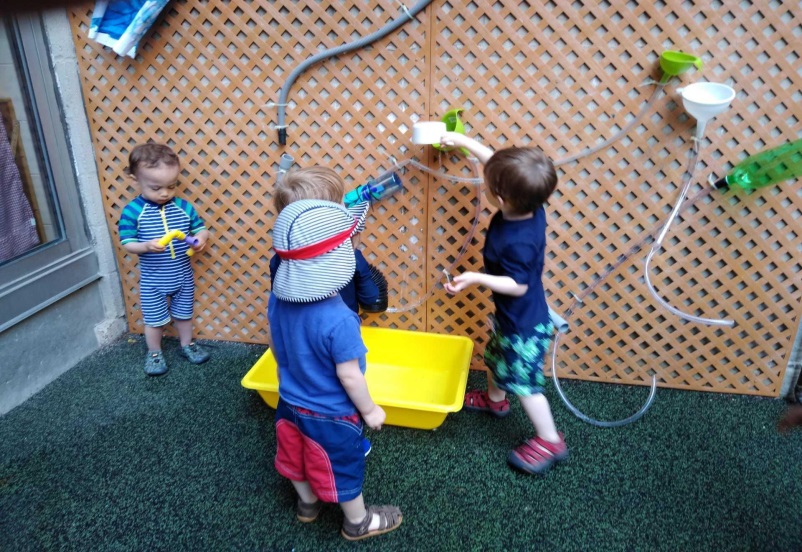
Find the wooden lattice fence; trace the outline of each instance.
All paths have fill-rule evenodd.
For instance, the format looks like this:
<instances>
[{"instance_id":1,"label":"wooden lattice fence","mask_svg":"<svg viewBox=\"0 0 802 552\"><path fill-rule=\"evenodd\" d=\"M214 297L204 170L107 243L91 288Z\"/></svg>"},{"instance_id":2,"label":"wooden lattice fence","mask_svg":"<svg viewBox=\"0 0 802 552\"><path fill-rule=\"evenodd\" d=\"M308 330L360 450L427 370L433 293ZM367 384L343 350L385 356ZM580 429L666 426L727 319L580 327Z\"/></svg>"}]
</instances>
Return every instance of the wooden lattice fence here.
<instances>
[{"instance_id":1,"label":"wooden lattice fence","mask_svg":"<svg viewBox=\"0 0 802 552\"><path fill-rule=\"evenodd\" d=\"M234 0L229 2L173 2L142 41L136 61L120 57L86 38L92 5L72 9L70 13L109 226L115 236L120 209L137 194L123 173L131 146L150 139L172 143L184 161L181 193L196 205L214 234L210 250L195 261L198 285L197 330L199 337L264 343L273 210L270 198L280 155L288 151L300 165L323 164L336 168L354 186L412 157L440 175L407 165L402 173L406 191L375 206L362 246L368 258L388 275L393 313L366 317L366 324L467 335L477 342L477 368L485 337L485 318L492 309L487 293L476 291L451 298L441 289L442 270L454 261L471 227L478 197L473 183L449 181L447 176L472 177L471 166L462 156L410 144L411 125L418 120L435 120L451 107L461 107L468 132L493 147L534 144L559 160L605 140L634 119L660 78L658 59L663 50L682 50L704 58L705 68L671 81L646 115L613 147L560 168L560 187L549 204L550 246L545 283L552 306L559 311L667 216L676 200L688 160L695 123L683 110L676 88L701 79L727 83L738 92L731 108L708 123L692 195L703 189L708 174L721 174L748 154L802 136L801 12L797 3L633 1L465 2L437 0L401 29L368 47L319 63L300 76L290 93L288 146L279 146L275 129L278 92L289 72L308 56L374 31L401 13L397 0L284 2ZM698 315L736 320L736 328L712 328L684 322L655 304L642 281L644 250L626 260L589 294L572 319L572 332L561 341L559 356L563 376L597 381L645 384L655 372L662 386L776 396L799 322L802 189L798 183L769 188L747 195L713 193L684 212L654 264L653 282L671 304ZM118 250L130 328L141 332L135 260ZM483 208L477 233L459 262L461 269L481 268L481 234L490 213Z\"/></svg>"}]
</instances>

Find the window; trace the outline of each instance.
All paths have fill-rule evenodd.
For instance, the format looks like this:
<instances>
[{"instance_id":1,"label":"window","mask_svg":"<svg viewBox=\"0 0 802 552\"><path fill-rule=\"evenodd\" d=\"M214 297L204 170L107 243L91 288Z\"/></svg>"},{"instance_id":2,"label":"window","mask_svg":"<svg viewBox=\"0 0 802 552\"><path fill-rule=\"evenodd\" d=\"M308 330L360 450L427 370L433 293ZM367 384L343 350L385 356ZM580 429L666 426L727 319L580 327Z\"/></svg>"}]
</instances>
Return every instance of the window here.
<instances>
[{"instance_id":1,"label":"window","mask_svg":"<svg viewBox=\"0 0 802 552\"><path fill-rule=\"evenodd\" d=\"M32 104L26 65L21 63L13 24L0 26L0 180L0 204L3 210L0 228L0 264L4 264L40 246L54 241L62 236L59 219L54 211L52 184L39 146L41 130L37 124L37 115Z\"/></svg>"},{"instance_id":2,"label":"window","mask_svg":"<svg viewBox=\"0 0 802 552\"><path fill-rule=\"evenodd\" d=\"M0 331L5 329L98 278L97 258L87 237L61 113L41 17L33 14L3 19L0 23L0 163Z\"/></svg>"}]
</instances>

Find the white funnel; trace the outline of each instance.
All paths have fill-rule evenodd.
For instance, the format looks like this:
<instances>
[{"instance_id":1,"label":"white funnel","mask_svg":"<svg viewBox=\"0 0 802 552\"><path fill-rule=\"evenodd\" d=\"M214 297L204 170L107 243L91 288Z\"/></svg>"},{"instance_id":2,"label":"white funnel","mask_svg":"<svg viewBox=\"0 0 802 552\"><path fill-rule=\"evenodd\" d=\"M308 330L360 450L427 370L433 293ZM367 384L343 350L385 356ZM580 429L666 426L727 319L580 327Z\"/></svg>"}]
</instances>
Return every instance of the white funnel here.
<instances>
[{"instance_id":1,"label":"white funnel","mask_svg":"<svg viewBox=\"0 0 802 552\"><path fill-rule=\"evenodd\" d=\"M723 84L707 82L699 82L690 85L680 90L684 107L697 121L696 139L700 141L704 133L705 123L728 108L735 96L735 91L730 87Z\"/></svg>"}]
</instances>

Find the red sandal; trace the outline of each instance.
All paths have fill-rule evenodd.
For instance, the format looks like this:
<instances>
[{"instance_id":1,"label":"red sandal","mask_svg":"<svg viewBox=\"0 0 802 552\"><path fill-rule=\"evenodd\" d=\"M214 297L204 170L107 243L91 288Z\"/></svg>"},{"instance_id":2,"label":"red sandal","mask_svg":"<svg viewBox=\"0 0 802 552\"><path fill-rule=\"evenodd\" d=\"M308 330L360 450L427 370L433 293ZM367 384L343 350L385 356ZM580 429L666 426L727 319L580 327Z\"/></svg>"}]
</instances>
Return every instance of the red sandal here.
<instances>
[{"instance_id":1,"label":"red sandal","mask_svg":"<svg viewBox=\"0 0 802 552\"><path fill-rule=\"evenodd\" d=\"M464 406L465 410L486 412L498 418L506 417L510 412L510 405L509 401L506 397L501 401L491 401L487 392L479 389L467 392L464 401Z\"/></svg>"},{"instance_id":2,"label":"red sandal","mask_svg":"<svg viewBox=\"0 0 802 552\"><path fill-rule=\"evenodd\" d=\"M559 433L560 441L556 443L551 443L539 437L530 439L514 449L509 453L507 459L509 464L522 471L532 474L544 474L554 463L566 460L568 457L568 450L564 441L562 433Z\"/></svg>"}]
</instances>

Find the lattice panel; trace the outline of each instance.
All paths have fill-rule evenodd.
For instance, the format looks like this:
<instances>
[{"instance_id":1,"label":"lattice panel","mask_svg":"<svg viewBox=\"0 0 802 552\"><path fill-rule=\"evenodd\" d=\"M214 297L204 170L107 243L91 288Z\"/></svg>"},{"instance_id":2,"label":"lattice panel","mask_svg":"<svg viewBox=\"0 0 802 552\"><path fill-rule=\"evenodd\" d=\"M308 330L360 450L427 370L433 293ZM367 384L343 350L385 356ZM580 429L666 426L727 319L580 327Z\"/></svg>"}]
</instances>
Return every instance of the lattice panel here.
<instances>
[{"instance_id":1,"label":"lattice panel","mask_svg":"<svg viewBox=\"0 0 802 552\"><path fill-rule=\"evenodd\" d=\"M292 69L312 54L368 34L400 14L398 2L278 2L237 0L207 3L173 2L143 41L136 61L120 57L85 38L91 5L72 11L71 16L108 219L113 232L121 207L136 194L123 174L129 149L137 142L152 139L171 142L184 158L183 192L202 212L215 237L209 252L197 260L199 337L264 342L270 230L274 216L270 196L280 155L288 151L300 165L319 163L339 169L352 187L412 156L444 175L439 177L411 167L403 171L406 192L376 205L361 247L389 278L392 306L404 312L365 317L368 324L469 335L477 342L477 369L486 336L485 320L493 305L481 290L449 298L440 287L441 271L455 260L471 228L478 199L474 184L450 181L444 176L472 177L472 167L461 157L410 144L410 127L415 121L436 119L450 107L463 107L467 130L492 147L535 144L558 161L601 142L631 122L655 89L660 52L671 49L694 53L705 60L705 69L669 83L643 118L614 146L560 168L560 187L550 202L547 288L553 308L563 310L609 266L667 217L680 191L695 125L682 108L676 88L701 79L727 83L738 92L731 108L708 123L691 196L701 191L710 172L722 174L746 155L801 136L800 11L784 3L596 2L462 2L436 0L414 20L372 46L317 64L300 76L290 92L288 146L278 146L275 129L277 92ZM802 192L797 182L746 195L714 193L685 212L653 263L652 283L674 306L701 316L735 319L735 329L717 329L686 323L655 304L642 281L644 249L621 264L586 297L557 353L563 376L643 385L655 372L662 386L776 396L799 319ZM141 331L134 260L119 254L131 329ZM481 207L479 230L459 262L461 270L481 268L481 235L491 214Z\"/></svg>"}]
</instances>

